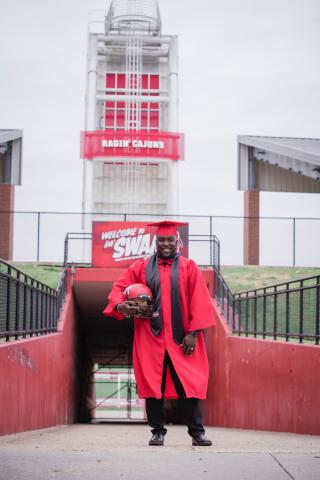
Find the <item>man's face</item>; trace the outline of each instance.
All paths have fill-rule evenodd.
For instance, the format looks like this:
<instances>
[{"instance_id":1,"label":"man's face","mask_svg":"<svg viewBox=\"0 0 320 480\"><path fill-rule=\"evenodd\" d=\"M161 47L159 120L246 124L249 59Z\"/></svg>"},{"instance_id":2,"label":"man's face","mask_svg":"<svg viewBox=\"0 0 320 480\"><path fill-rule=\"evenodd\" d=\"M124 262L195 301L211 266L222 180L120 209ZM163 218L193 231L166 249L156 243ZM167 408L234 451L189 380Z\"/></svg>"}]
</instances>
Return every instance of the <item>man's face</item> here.
<instances>
[{"instance_id":1,"label":"man's face","mask_svg":"<svg viewBox=\"0 0 320 480\"><path fill-rule=\"evenodd\" d=\"M164 258L173 258L177 251L177 242L178 240L176 236L158 236L156 240L156 247L159 257Z\"/></svg>"}]
</instances>

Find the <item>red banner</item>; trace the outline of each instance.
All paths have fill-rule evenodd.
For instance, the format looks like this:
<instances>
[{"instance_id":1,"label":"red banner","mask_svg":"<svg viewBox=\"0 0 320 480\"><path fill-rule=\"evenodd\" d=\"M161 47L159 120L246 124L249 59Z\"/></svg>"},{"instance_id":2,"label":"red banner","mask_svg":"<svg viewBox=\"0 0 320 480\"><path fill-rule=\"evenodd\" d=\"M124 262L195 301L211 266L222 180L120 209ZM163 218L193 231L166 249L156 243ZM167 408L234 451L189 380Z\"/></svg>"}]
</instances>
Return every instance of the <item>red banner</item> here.
<instances>
[{"instance_id":1,"label":"red banner","mask_svg":"<svg viewBox=\"0 0 320 480\"><path fill-rule=\"evenodd\" d=\"M173 160L184 160L184 134L180 133L164 132L144 132L96 131L85 131L81 133L81 158L87 159L109 157L140 157L165 158Z\"/></svg>"},{"instance_id":2,"label":"red banner","mask_svg":"<svg viewBox=\"0 0 320 480\"><path fill-rule=\"evenodd\" d=\"M146 222L92 222L92 266L103 268L120 268L127 267L135 260L149 256L155 252L156 228L147 226ZM183 226L178 228L179 234L183 245L180 249L181 254L186 257L188 256L188 226Z\"/></svg>"}]
</instances>

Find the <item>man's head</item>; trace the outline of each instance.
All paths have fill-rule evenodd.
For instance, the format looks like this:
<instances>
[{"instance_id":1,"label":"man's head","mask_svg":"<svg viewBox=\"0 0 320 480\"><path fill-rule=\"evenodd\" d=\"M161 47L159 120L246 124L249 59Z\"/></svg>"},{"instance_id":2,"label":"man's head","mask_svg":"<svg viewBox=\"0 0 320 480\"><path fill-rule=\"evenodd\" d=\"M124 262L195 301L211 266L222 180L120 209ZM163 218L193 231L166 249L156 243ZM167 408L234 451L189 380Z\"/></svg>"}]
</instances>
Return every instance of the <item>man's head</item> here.
<instances>
[{"instance_id":1,"label":"man's head","mask_svg":"<svg viewBox=\"0 0 320 480\"><path fill-rule=\"evenodd\" d=\"M173 258L175 255L177 251L178 243L178 237L176 236L169 236L157 235L156 242L156 247L159 257L164 258Z\"/></svg>"},{"instance_id":2,"label":"man's head","mask_svg":"<svg viewBox=\"0 0 320 480\"><path fill-rule=\"evenodd\" d=\"M179 236L177 228L180 225L187 225L186 223L170 221L165 221L155 222L147 225L157 227L156 249L159 257L164 258L170 258L174 257L177 251L179 240Z\"/></svg>"}]
</instances>

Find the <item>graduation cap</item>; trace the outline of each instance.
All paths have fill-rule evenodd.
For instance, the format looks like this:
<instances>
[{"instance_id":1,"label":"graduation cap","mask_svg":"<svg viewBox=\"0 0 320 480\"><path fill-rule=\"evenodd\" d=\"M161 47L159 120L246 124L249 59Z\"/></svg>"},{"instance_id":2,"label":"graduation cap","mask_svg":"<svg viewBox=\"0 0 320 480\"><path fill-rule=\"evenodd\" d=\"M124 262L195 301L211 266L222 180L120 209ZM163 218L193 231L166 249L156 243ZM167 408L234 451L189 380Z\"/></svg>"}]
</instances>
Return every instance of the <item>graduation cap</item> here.
<instances>
[{"instance_id":1,"label":"graduation cap","mask_svg":"<svg viewBox=\"0 0 320 480\"><path fill-rule=\"evenodd\" d=\"M177 227L181 226L185 226L189 224L184 222L180 222L165 220L163 221L162 221L150 223L147 225L150 226L157 227L157 232L156 232L158 236L178 236L178 232Z\"/></svg>"}]
</instances>

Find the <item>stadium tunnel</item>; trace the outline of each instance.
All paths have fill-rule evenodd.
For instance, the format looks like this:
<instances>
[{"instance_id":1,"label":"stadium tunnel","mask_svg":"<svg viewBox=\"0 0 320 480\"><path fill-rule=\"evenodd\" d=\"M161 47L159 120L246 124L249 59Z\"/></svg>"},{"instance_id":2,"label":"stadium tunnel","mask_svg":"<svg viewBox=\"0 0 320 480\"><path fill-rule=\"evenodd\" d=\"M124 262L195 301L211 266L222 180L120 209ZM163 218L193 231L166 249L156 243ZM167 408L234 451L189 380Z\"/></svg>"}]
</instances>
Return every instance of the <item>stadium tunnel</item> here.
<instances>
[{"instance_id":1,"label":"stadium tunnel","mask_svg":"<svg viewBox=\"0 0 320 480\"><path fill-rule=\"evenodd\" d=\"M71 267L71 283L73 294L77 307L77 320L76 324L77 330L78 366L77 395L79 403L78 408L78 419L85 422L93 420L96 400L95 395L95 376L96 366L103 366L130 367L132 360L132 349L133 333L132 322L128 319L120 322L110 317L106 318L102 313L107 303L107 298L111 290L114 281L125 271L121 269L100 269Z\"/></svg>"}]
</instances>

